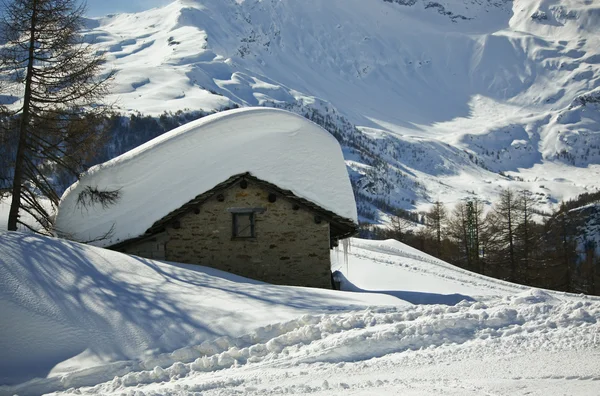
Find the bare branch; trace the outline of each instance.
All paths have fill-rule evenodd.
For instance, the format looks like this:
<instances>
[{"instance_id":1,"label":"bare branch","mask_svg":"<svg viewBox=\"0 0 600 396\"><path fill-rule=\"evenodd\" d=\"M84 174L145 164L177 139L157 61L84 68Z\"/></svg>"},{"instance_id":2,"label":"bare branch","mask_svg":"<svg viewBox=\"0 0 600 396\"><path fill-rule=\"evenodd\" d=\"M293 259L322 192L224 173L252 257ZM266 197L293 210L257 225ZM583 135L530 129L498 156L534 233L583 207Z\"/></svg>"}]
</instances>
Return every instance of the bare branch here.
<instances>
[{"instance_id":1,"label":"bare branch","mask_svg":"<svg viewBox=\"0 0 600 396\"><path fill-rule=\"evenodd\" d=\"M121 195L120 190L100 190L96 187L86 186L82 192L78 196L76 206L81 207L86 209L90 206L97 204L101 205L104 210L111 205L117 203Z\"/></svg>"}]
</instances>

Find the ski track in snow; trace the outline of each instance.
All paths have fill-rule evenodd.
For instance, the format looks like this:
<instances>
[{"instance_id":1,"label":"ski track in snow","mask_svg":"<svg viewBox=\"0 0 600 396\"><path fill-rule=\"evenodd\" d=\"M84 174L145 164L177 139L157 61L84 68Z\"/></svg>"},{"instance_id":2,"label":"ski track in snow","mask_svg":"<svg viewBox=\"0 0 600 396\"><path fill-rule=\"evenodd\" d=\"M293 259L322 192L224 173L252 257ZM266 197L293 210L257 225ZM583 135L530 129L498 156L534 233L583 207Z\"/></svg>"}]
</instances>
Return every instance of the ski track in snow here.
<instances>
[{"instance_id":1,"label":"ski track in snow","mask_svg":"<svg viewBox=\"0 0 600 396\"><path fill-rule=\"evenodd\" d=\"M530 290L519 295L482 302L463 302L455 306L416 306L412 308L371 309L341 314L308 315L293 321L265 327L243 337L232 339L223 338L146 362L139 369L90 388L74 389L58 394L175 395L214 391L214 394L264 394L289 393L310 393L377 388L392 388L419 387L419 381L396 378L356 380L355 376L368 377L382 370L386 372L398 367L415 370L430 366L432 361L454 365L466 360L491 356L495 359L519 359L525 354L537 355L539 351L556 358L580 349L596 349L596 363L600 354L600 303L595 301L563 302L543 291ZM537 375L512 375L511 382L549 382L561 380L590 382L600 380L600 373L593 374L597 366L582 370L584 374L562 375L543 371ZM454 389L444 394L460 394L470 382L455 378L453 385L442 379L424 378L421 385L431 392L437 386ZM66 388L78 380L76 375L63 377L62 383ZM474 387L469 394L480 394L484 388ZM318 386L305 384L321 380ZM343 382L336 382L342 377L347 379ZM305 385L296 384L300 379Z\"/></svg>"},{"instance_id":2,"label":"ski track in snow","mask_svg":"<svg viewBox=\"0 0 600 396\"><path fill-rule=\"evenodd\" d=\"M485 291L488 295L490 290L497 294L515 293L516 290L527 290L531 287L513 284L462 269L409 247L399 248L391 246L389 242L399 245L397 241L365 241L358 239L353 239L354 243L359 250L349 254L353 257L371 262L373 261L391 267L400 267L405 271L452 281L462 284L470 285ZM343 266L338 264L338 269L343 270ZM440 271L441 267L445 271ZM415 250L410 252L407 250Z\"/></svg>"}]
</instances>

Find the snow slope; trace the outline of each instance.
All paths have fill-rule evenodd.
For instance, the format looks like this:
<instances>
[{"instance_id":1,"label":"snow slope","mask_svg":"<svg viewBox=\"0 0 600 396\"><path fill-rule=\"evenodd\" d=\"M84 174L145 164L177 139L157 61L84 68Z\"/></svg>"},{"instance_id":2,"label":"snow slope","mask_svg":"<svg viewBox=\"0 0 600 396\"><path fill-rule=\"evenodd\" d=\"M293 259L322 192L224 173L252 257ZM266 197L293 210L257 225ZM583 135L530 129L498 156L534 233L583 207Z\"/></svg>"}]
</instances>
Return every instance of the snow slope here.
<instances>
[{"instance_id":1,"label":"snow slope","mask_svg":"<svg viewBox=\"0 0 600 396\"><path fill-rule=\"evenodd\" d=\"M0 322L0 345L2 352L0 394L38 395L48 393L64 395L212 395L327 394L494 395L590 395L597 391L600 361L600 298L536 290L472 274L411 249L398 242L353 240L346 262L343 252L331 252L350 286L363 289L363 294L267 285L202 267L155 262L66 241L15 233L0 234L0 315L11 320ZM420 303L413 306L401 298Z\"/></svg>"},{"instance_id":2,"label":"snow slope","mask_svg":"<svg viewBox=\"0 0 600 396\"><path fill-rule=\"evenodd\" d=\"M37 377L54 377L54 381L43 382L48 386L59 386L60 374L106 364L106 373L97 378L109 379L137 360L141 365L154 364L188 354L205 354L220 346L212 340L221 337L239 337L261 326L291 320L306 314L337 311L380 304L408 305L392 296L363 294L343 294L326 290L272 286L201 266L167 264L57 239L18 233L0 233L0 327L0 383L17 383ZM193 345L200 346L176 353L171 358L159 355ZM7 393L0 387L0 394Z\"/></svg>"},{"instance_id":3,"label":"snow slope","mask_svg":"<svg viewBox=\"0 0 600 396\"><path fill-rule=\"evenodd\" d=\"M600 81L600 14L597 2L578 0L449 0L442 3L425 0L287 0L179 0L161 8L134 14L112 15L92 21L85 39L107 52L110 67L117 71L113 98L124 111L154 114L187 109L209 111L227 105L285 107L323 122L329 129L346 128L345 154L356 187L367 198L380 198L407 209L422 208L438 198L451 203L472 194L491 201L502 187L528 188L539 196L539 205L548 209L563 199L598 188L600 149L600 111L597 98Z\"/></svg>"},{"instance_id":4,"label":"snow slope","mask_svg":"<svg viewBox=\"0 0 600 396\"><path fill-rule=\"evenodd\" d=\"M221 112L184 125L118 157L90 169L62 197L56 220L56 229L70 238L81 241L93 241L102 247L142 235L157 221L196 197L235 175L248 172L260 179L274 184L345 218L357 222L356 204L339 144L330 134L315 124L298 115L281 110L265 108L248 108ZM100 203L93 203L84 208L78 201L78 196L87 188L94 188L104 191L119 191L120 196L116 204L105 207ZM97 240L111 231L114 230L108 238Z\"/></svg>"},{"instance_id":5,"label":"snow slope","mask_svg":"<svg viewBox=\"0 0 600 396\"><path fill-rule=\"evenodd\" d=\"M332 269L343 273L342 284L345 290L374 292L390 294L415 304L456 304L464 299L469 300L478 297L491 295L506 296L532 289L529 287L505 282L461 269L395 240L380 241L372 240L352 239L352 254L346 260L340 252L332 255Z\"/></svg>"}]
</instances>

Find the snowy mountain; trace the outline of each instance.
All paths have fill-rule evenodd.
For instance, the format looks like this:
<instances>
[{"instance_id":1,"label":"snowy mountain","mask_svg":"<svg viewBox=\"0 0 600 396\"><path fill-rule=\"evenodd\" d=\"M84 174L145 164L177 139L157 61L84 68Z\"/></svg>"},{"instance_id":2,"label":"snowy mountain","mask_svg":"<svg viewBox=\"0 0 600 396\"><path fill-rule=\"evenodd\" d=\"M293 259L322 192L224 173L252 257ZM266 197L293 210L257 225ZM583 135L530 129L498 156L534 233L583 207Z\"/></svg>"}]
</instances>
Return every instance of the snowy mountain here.
<instances>
[{"instance_id":1,"label":"snowy mountain","mask_svg":"<svg viewBox=\"0 0 600 396\"><path fill-rule=\"evenodd\" d=\"M178 0L165 7L134 14L111 15L89 21L85 39L107 53L108 65L116 71L113 99L124 111L158 115L166 111L210 111L234 104L283 107L303 114L329 128L343 144L350 173L363 204L376 199L404 208L421 207L436 199L452 203L473 193L490 201L501 187L527 188L537 194L540 206L551 207L561 200L598 188L600 149L600 5L588 0L451 0L440 2L425 0L242 0Z\"/></svg>"},{"instance_id":2,"label":"snowy mountain","mask_svg":"<svg viewBox=\"0 0 600 396\"><path fill-rule=\"evenodd\" d=\"M497 395L588 395L597 393L600 358L600 298L545 291L500 281L454 267L396 241L372 241L353 239L350 251L332 252L332 259L343 280L342 285L349 292L269 285L201 266L159 262L68 241L27 234L0 232L0 327L0 395L217 395L330 394Z\"/></svg>"}]
</instances>

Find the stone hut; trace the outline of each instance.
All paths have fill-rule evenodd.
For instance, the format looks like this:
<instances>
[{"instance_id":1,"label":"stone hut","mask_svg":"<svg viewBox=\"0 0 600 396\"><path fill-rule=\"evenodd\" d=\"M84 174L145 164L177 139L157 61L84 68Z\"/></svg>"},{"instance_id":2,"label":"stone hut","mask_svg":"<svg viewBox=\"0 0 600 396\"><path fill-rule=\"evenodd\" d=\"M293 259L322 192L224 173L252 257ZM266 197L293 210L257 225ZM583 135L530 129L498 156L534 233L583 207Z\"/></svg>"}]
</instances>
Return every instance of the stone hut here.
<instances>
[{"instance_id":1,"label":"stone hut","mask_svg":"<svg viewBox=\"0 0 600 396\"><path fill-rule=\"evenodd\" d=\"M182 126L108 162L93 168L65 193L60 204L56 223L63 236L78 240L91 240L93 244L146 258L204 265L270 283L327 288L331 287L330 249L356 232L357 226L355 201L339 144L330 134L301 116L275 109L251 108L219 113ZM80 204L91 191L119 191L119 197L115 205L103 206L91 200L82 208Z\"/></svg>"},{"instance_id":2,"label":"stone hut","mask_svg":"<svg viewBox=\"0 0 600 396\"><path fill-rule=\"evenodd\" d=\"M351 236L357 230L354 223L274 185L247 174L233 176L209 191L199 195L181 207L155 222L145 235L111 246L114 250L149 258L186 263L202 264L239 275L272 283L327 288L331 286L330 257L330 248L337 245L339 239Z\"/></svg>"}]
</instances>

